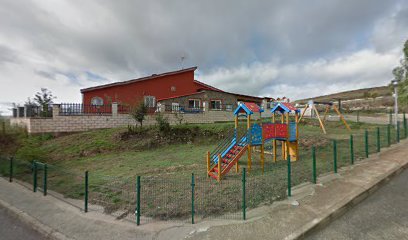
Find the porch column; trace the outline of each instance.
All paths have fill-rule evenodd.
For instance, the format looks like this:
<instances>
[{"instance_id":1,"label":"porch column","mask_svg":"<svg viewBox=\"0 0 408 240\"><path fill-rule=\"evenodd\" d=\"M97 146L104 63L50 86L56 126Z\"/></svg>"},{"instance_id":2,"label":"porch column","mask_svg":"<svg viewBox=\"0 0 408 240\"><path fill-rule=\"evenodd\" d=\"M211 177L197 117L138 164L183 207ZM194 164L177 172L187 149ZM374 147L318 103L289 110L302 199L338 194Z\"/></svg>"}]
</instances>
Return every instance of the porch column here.
<instances>
[{"instance_id":1,"label":"porch column","mask_svg":"<svg viewBox=\"0 0 408 240\"><path fill-rule=\"evenodd\" d=\"M112 115L113 117L117 117L118 113L118 104L117 102L113 102L111 106L112 108Z\"/></svg>"},{"instance_id":2,"label":"porch column","mask_svg":"<svg viewBox=\"0 0 408 240\"><path fill-rule=\"evenodd\" d=\"M60 108L60 104L53 104L52 107L52 114L53 118L57 116L59 116Z\"/></svg>"},{"instance_id":3,"label":"porch column","mask_svg":"<svg viewBox=\"0 0 408 240\"><path fill-rule=\"evenodd\" d=\"M205 112L209 110L209 102L207 101L203 101L203 109Z\"/></svg>"}]
</instances>

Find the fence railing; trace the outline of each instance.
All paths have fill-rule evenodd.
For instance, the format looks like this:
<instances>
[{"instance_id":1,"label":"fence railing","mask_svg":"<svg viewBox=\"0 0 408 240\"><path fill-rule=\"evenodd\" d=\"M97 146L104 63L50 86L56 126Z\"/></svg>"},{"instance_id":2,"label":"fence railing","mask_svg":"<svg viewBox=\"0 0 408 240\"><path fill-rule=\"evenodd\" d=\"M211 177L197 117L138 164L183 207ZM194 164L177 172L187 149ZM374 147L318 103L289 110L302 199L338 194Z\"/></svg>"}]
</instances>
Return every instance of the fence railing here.
<instances>
[{"instance_id":1,"label":"fence railing","mask_svg":"<svg viewBox=\"0 0 408 240\"><path fill-rule=\"evenodd\" d=\"M23 107L17 107L12 109L13 117L17 117L17 116L21 117L25 117L44 118L51 118L53 115L52 105L48 105L43 106L33 105L26 105Z\"/></svg>"},{"instance_id":2,"label":"fence railing","mask_svg":"<svg viewBox=\"0 0 408 240\"><path fill-rule=\"evenodd\" d=\"M60 103L59 115L65 116L78 115L97 115L112 114L112 106L110 105L91 105L76 103Z\"/></svg>"},{"instance_id":3,"label":"fence railing","mask_svg":"<svg viewBox=\"0 0 408 240\"><path fill-rule=\"evenodd\" d=\"M351 165L381 151L382 148L387 147L407 137L407 123L406 118L395 127L390 125L384 125L358 132L340 139L334 139L322 146L302 147L298 161L293 162L287 161L270 162L265 168L265 173L261 175L252 174L247 176L245 168L241 168L241 174L232 174L225 178L221 184L202 174L187 176L183 175L170 177L156 176L118 177L95 175L91 172L72 172L60 167L35 161L29 162L7 157L0 157L0 175L11 181L16 180L34 191L40 191L45 195L49 194L57 197L85 211L99 211L140 224L146 223L157 220L170 220L186 221L194 223L203 219L217 218L230 219L246 219L247 210L285 198L291 195L291 187L306 182L318 183L320 175L332 172L337 173L339 168Z\"/></svg>"}]
</instances>

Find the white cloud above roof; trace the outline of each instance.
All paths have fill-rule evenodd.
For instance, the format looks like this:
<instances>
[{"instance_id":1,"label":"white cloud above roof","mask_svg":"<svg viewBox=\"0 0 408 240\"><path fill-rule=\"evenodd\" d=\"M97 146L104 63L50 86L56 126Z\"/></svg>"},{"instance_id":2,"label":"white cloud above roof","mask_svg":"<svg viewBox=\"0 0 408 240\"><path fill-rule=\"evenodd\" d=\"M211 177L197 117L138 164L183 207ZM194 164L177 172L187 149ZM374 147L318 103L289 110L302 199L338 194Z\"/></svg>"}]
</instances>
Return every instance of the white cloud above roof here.
<instances>
[{"instance_id":1,"label":"white cloud above roof","mask_svg":"<svg viewBox=\"0 0 408 240\"><path fill-rule=\"evenodd\" d=\"M42 87L50 88L61 102L81 102L79 89L97 85L126 80L181 68L181 57L185 56L183 67L199 66L198 80L226 91L261 96L300 98L346 90L387 84L392 77L391 70L399 62L403 42L407 39L408 25L408 2L401 0L372 0L350 1L346 0L282 1L181 1L126 1L92 0L79 2L66 0L56 1L33 1L3 0L0 9L0 103L11 102L22 102Z\"/></svg>"}]
</instances>

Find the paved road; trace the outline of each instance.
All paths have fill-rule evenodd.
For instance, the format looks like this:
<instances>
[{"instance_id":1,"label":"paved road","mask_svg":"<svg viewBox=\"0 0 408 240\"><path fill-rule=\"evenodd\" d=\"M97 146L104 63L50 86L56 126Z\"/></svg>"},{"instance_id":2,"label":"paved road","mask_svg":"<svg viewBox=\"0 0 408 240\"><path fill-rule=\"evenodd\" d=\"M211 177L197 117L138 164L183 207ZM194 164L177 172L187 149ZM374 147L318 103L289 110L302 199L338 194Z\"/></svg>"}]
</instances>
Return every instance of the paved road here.
<instances>
[{"instance_id":1,"label":"paved road","mask_svg":"<svg viewBox=\"0 0 408 240\"><path fill-rule=\"evenodd\" d=\"M46 239L41 235L37 232L32 229L28 226L21 222L13 216L8 213L4 208L0 206L0 239L5 240L39 240Z\"/></svg>"},{"instance_id":2,"label":"paved road","mask_svg":"<svg viewBox=\"0 0 408 240\"><path fill-rule=\"evenodd\" d=\"M307 239L391 239L408 239L408 170L405 171L394 178L388 183L355 207L320 231L306 238Z\"/></svg>"}]
</instances>

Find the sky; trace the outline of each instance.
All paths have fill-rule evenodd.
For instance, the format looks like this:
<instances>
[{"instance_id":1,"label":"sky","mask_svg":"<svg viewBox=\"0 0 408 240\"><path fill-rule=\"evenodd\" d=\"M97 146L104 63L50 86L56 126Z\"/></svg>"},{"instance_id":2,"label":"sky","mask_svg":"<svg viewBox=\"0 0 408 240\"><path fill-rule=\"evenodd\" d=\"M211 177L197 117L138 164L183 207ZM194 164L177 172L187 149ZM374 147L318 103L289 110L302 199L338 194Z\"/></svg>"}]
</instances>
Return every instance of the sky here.
<instances>
[{"instance_id":1,"label":"sky","mask_svg":"<svg viewBox=\"0 0 408 240\"><path fill-rule=\"evenodd\" d=\"M130 0L0 0L0 114L7 114L11 103L21 104L45 86L57 97L53 102L81 102L80 89L107 83L132 79L153 74L197 66L196 79L226 91L259 96L279 97L286 96L292 100L359 88L387 85L392 78L392 69L399 64L402 54L402 45L408 38L408 1L400 0L289 0L285 1L263 0L224 0L162 0L152 1Z\"/></svg>"}]
</instances>

